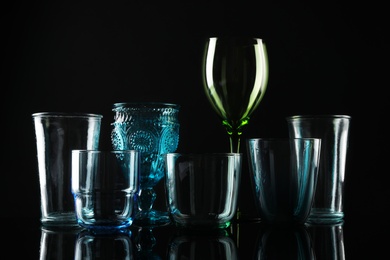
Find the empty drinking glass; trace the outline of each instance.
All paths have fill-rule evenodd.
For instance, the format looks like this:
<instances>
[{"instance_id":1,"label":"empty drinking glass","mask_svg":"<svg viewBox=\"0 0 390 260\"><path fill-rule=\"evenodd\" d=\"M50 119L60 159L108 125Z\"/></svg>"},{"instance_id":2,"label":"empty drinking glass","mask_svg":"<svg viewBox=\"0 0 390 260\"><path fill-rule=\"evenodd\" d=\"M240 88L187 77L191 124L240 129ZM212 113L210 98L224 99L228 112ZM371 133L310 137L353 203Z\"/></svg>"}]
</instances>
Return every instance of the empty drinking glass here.
<instances>
[{"instance_id":1,"label":"empty drinking glass","mask_svg":"<svg viewBox=\"0 0 390 260\"><path fill-rule=\"evenodd\" d=\"M262 222L274 224L303 224L307 219L313 202L317 181L321 143L320 139L310 138L284 139L278 138L270 139L255 138L247 140L247 146L249 165L253 190L255 194L255 201Z\"/></svg>"}]
</instances>

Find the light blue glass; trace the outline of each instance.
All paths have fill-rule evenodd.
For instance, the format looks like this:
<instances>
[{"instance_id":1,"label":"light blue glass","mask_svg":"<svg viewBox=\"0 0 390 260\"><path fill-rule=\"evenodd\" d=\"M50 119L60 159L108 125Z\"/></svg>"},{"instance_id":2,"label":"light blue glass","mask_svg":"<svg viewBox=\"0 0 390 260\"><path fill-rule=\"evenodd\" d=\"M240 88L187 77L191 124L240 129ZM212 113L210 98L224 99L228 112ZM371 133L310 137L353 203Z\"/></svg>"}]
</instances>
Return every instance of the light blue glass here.
<instances>
[{"instance_id":1,"label":"light blue glass","mask_svg":"<svg viewBox=\"0 0 390 260\"><path fill-rule=\"evenodd\" d=\"M118 150L137 150L141 152L141 164L140 191L138 195L138 211L135 218L135 223L140 226L165 224L170 222L168 212L153 209L153 205L157 195L154 188L165 175L164 159L163 155L170 152L175 152L178 146L179 140L179 127L180 127L178 115L180 106L176 104L148 102L146 103L116 103L113 105L114 119L112 126L111 138L113 149Z\"/></svg>"},{"instance_id":2,"label":"light blue glass","mask_svg":"<svg viewBox=\"0 0 390 260\"><path fill-rule=\"evenodd\" d=\"M256 138L247 140L247 147L252 186L255 194L255 202L262 222L277 224L301 224L305 223L309 215L314 199L314 195L317 183L321 145L321 139L317 138L309 138L285 139L281 138L267 139Z\"/></svg>"}]
</instances>

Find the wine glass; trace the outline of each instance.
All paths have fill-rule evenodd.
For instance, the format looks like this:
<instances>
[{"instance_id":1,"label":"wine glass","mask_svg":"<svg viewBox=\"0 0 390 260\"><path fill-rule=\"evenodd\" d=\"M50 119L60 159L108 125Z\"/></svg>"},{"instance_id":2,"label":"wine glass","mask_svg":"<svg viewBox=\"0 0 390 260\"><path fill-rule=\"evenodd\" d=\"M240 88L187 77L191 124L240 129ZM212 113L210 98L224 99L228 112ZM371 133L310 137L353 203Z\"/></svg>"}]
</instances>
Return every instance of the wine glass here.
<instances>
[{"instance_id":1,"label":"wine glass","mask_svg":"<svg viewBox=\"0 0 390 260\"><path fill-rule=\"evenodd\" d=\"M230 152L240 152L240 138L242 134L242 128L249 123L250 116L258 106L265 93L268 81L268 60L266 47L262 39L249 37L212 37L207 40L205 48L202 71L204 83L204 90L209 101L219 117L221 118L223 126L226 128L230 142Z\"/></svg>"},{"instance_id":2,"label":"wine glass","mask_svg":"<svg viewBox=\"0 0 390 260\"><path fill-rule=\"evenodd\" d=\"M159 210L152 208L157 196L154 188L165 175L165 163L163 155L170 152L175 152L178 146L179 138L179 127L180 127L178 115L180 107L178 104L151 102L146 102L134 103L126 102L124 103L114 103L113 110L115 114L112 126L111 139L112 145L115 150L136 150L141 152L140 175L140 189L137 198L137 203L136 214L134 218L134 224L140 226L163 225L169 223L170 220L168 212Z\"/></svg>"}]
</instances>

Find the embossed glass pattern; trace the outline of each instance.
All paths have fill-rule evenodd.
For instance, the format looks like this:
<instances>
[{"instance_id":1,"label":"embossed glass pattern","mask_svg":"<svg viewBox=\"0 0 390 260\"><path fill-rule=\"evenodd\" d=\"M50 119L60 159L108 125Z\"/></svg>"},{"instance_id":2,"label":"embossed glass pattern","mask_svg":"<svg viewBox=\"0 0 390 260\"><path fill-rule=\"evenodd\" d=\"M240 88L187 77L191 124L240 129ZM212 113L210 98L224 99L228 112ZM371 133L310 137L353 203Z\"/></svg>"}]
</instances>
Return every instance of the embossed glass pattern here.
<instances>
[{"instance_id":1,"label":"embossed glass pattern","mask_svg":"<svg viewBox=\"0 0 390 260\"><path fill-rule=\"evenodd\" d=\"M112 126L111 138L113 149L118 150L137 150L141 152L141 167L140 190L138 198L138 212L135 219L135 223L141 224L161 224L169 221L168 212L160 212L153 209L153 204L157 196L154 190L154 188L165 175L164 160L163 155L170 152L175 152L178 146L179 140L179 125L178 115L180 106L176 104L148 102L150 103L116 103L113 105L114 119Z\"/></svg>"}]
</instances>

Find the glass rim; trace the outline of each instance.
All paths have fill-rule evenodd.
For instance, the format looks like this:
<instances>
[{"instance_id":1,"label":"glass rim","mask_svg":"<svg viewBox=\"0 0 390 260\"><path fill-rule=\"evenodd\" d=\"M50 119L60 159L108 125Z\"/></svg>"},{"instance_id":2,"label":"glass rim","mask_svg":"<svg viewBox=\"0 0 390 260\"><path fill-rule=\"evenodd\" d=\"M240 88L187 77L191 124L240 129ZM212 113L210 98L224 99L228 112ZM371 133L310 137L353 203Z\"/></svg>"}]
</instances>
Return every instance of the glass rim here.
<instances>
[{"instance_id":1,"label":"glass rim","mask_svg":"<svg viewBox=\"0 0 390 260\"><path fill-rule=\"evenodd\" d=\"M113 108L132 108L149 107L162 108L160 107L169 108L180 108L180 105L175 103L163 102L118 102L113 104Z\"/></svg>"},{"instance_id":2,"label":"glass rim","mask_svg":"<svg viewBox=\"0 0 390 260\"><path fill-rule=\"evenodd\" d=\"M298 140L308 140L306 141L315 140L322 140L322 138L316 137L297 137L293 138L287 137L267 137L263 138L260 137L256 138L246 138L247 143L248 142L255 141L266 141L271 142L269 141L276 142L274 141L281 142L286 142Z\"/></svg>"},{"instance_id":3,"label":"glass rim","mask_svg":"<svg viewBox=\"0 0 390 260\"><path fill-rule=\"evenodd\" d=\"M212 36L208 37L209 41L211 39L254 39L264 41L263 38L258 37L254 36L246 35L247 36L243 35L221 35L219 36Z\"/></svg>"},{"instance_id":4,"label":"glass rim","mask_svg":"<svg viewBox=\"0 0 390 260\"><path fill-rule=\"evenodd\" d=\"M94 113L90 113L74 112L38 112L32 114L32 117L42 117L53 118L57 117L64 118L94 118L99 119L103 118L103 115Z\"/></svg>"},{"instance_id":5,"label":"glass rim","mask_svg":"<svg viewBox=\"0 0 390 260\"><path fill-rule=\"evenodd\" d=\"M229 156L243 156L243 153L224 152L204 152L206 153L198 152L188 152L190 153L182 152L173 152L169 153L166 153L164 154L165 156L172 155L192 156L212 156L216 157Z\"/></svg>"},{"instance_id":6,"label":"glass rim","mask_svg":"<svg viewBox=\"0 0 390 260\"><path fill-rule=\"evenodd\" d=\"M125 154L138 153L142 153L139 151L134 149L128 150L102 150L84 149L74 149L73 148L72 153L84 154L88 153L97 154L118 154L122 153Z\"/></svg>"},{"instance_id":7,"label":"glass rim","mask_svg":"<svg viewBox=\"0 0 390 260\"><path fill-rule=\"evenodd\" d=\"M287 116L286 118L287 120L302 119L321 119L319 118L326 119L326 118L333 119L340 118L351 119L351 117L350 115L342 114L317 114L319 115L312 114L308 114L306 115L297 115Z\"/></svg>"}]
</instances>

